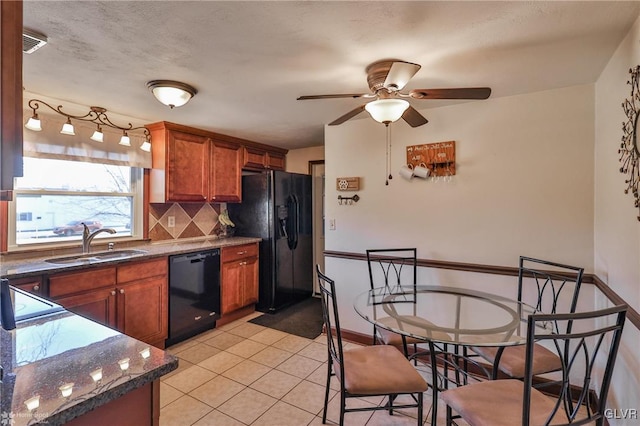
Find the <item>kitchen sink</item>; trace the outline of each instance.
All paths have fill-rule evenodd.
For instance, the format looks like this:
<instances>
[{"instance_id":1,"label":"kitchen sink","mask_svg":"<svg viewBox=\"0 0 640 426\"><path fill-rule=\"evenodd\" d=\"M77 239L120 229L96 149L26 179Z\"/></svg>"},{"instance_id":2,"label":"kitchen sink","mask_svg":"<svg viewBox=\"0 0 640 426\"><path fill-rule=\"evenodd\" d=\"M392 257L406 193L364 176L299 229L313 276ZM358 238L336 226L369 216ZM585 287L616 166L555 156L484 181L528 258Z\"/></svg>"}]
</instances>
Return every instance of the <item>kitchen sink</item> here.
<instances>
[{"instance_id":1,"label":"kitchen sink","mask_svg":"<svg viewBox=\"0 0 640 426\"><path fill-rule=\"evenodd\" d=\"M78 255L45 259L46 262L54 264L71 264L94 263L104 261L125 259L146 254L148 251L133 249L125 249L121 250L116 250L82 254Z\"/></svg>"}]
</instances>

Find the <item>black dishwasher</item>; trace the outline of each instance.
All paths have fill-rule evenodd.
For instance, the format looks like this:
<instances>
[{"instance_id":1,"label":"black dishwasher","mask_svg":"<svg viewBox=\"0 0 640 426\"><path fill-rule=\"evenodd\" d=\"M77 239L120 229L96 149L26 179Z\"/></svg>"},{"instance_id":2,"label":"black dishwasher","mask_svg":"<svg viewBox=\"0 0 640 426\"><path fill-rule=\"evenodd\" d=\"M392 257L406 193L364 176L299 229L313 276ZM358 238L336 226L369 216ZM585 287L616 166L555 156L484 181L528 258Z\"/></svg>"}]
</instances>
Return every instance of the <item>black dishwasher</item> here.
<instances>
[{"instance_id":1,"label":"black dishwasher","mask_svg":"<svg viewBox=\"0 0 640 426\"><path fill-rule=\"evenodd\" d=\"M214 249L205 251L169 256L169 336L166 342L167 347L215 326L215 322L220 316L220 249Z\"/></svg>"}]
</instances>

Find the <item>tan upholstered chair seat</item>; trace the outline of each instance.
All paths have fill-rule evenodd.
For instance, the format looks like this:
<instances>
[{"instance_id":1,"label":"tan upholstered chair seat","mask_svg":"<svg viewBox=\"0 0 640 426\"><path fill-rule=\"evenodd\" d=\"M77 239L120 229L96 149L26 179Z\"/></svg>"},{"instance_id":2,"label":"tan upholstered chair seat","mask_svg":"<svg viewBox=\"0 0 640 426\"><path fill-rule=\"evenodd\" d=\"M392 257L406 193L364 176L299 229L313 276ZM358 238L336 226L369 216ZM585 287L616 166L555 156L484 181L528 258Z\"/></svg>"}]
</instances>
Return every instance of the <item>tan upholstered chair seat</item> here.
<instances>
[{"instance_id":1,"label":"tan upholstered chair seat","mask_svg":"<svg viewBox=\"0 0 640 426\"><path fill-rule=\"evenodd\" d=\"M526 345L518 345L505 348L500 359L499 366L499 370L514 378L523 378L525 373ZM561 361L557 355L541 345L537 344L534 347L533 376L559 370L562 368ZM498 347L474 347L473 351L477 353L489 362L493 363L498 351Z\"/></svg>"},{"instance_id":2,"label":"tan upholstered chair seat","mask_svg":"<svg viewBox=\"0 0 640 426\"><path fill-rule=\"evenodd\" d=\"M437 339L449 340L451 338L446 333L432 330L437 327L431 322L416 316L398 315L395 317L388 317L380 318L376 321L390 327L402 329L407 332L421 335L430 336ZM402 346L402 335L388 330L381 327L377 327L377 331L383 343L389 345L398 346ZM415 344L426 343L425 340L411 337L406 337L406 344Z\"/></svg>"},{"instance_id":3,"label":"tan upholstered chair seat","mask_svg":"<svg viewBox=\"0 0 640 426\"><path fill-rule=\"evenodd\" d=\"M390 345L399 347L403 346L402 335L396 333L385 329L378 326L377 331L381 341L386 345ZM425 341L410 337L406 337L406 344L416 344L423 343Z\"/></svg>"},{"instance_id":4,"label":"tan upholstered chair seat","mask_svg":"<svg viewBox=\"0 0 640 426\"><path fill-rule=\"evenodd\" d=\"M422 392L426 391L428 387L426 382L415 369L395 347L380 345L354 348L344 351L344 367L345 375L344 382L346 391L351 394L362 395L378 395ZM340 369L335 365L335 370L338 375Z\"/></svg>"},{"instance_id":5,"label":"tan upholstered chair seat","mask_svg":"<svg viewBox=\"0 0 640 426\"><path fill-rule=\"evenodd\" d=\"M522 415L524 383L515 379L509 379L476 383L441 392L440 398L455 411L461 415L468 424L476 426L512 426L522 424ZM536 389L532 389L530 420L530 425L544 425L549 414L553 412L556 400L549 398ZM550 425L566 424L567 420L564 411L559 410Z\"/></svg>"}]
</instances>

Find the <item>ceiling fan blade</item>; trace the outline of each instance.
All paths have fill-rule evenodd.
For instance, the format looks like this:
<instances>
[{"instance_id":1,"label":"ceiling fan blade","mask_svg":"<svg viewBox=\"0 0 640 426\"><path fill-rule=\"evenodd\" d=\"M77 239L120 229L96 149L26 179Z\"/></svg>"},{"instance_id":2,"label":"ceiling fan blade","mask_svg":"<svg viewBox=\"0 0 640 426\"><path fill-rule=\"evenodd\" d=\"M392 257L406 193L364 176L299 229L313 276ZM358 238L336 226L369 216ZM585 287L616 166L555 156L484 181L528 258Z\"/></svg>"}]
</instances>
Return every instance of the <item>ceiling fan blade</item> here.
<instances>
[{"instance_id":1,"label":"ceiling fan blade","mask_svg":"<svg viewBox=\"0 0 640 426\"><path fill-rule=\"evenodd\" d=\"M402 118L412 127L418 127L427 123L429 121L423 116L414 108L410 105L409 108L403 113Z\"/></svg>"},{"instance_id":2,"label":"ceiling fan blade","mask_svg":"<svg viewBox=\"0 0 640 426\"><path fill-rule=\"evenodd\" d=\"M411 90L409 94L412 98L419 99L487 99L491 93L491 88L487 87L477 87L473 88L456 88L434 89L417 89Z\"/></svg>"},{"instance_id":3,"label":"ceiling fan blade","mask_svg":"<svg viewBox=\"0 0 640 426\"><path fill-rule=\"evenodd\" d=\"M365 108L365 104L362 105L350 111L332 122L328 124L328 125L332 126L341 124L350 119L356 116L362 112Z\"/></svg>"},{"instance_id":4,"label":"ceiling fan blade","mask_svg":"<svg viewBox=\"0 0 640 426\"><path fill-rule=\"evenodd\" d=\"M375 96L372 94L363 94L337 94L317 95L313 95L301 96L296 99L299 100L303 100L324 99L347 98L351 98L370 97Z\"/></svg>"},{"instance_id":5,"label":"ceiling fan blade","mask_svg":"<svg viewBox=\"0 0 640 426\"><path fill-rule=\"evenodd\" d=\"M406 62L399 62L397 61L392 63L388 73L383 84L384 88L393 87L398 90L401 90L419 70L421 66L417 64Z\"/></svg>"}]
</instances>

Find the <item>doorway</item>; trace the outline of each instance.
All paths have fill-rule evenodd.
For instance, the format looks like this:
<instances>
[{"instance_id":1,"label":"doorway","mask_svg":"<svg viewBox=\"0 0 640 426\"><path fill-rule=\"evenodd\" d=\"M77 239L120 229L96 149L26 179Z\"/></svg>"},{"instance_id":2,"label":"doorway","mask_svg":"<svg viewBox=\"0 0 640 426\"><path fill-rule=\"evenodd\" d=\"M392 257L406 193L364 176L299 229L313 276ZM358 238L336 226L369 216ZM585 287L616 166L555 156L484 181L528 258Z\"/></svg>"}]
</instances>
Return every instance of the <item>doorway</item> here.
<instances>
[{"instance_id":1,"label":"doorway","mask_svg":"<svg viewBox=\"0 0 640 426\"><path fill-rule=\"evenodd\" d=\"M313 213L312 217L313 225L313 253L314 275L315 277L315 265L318 264L323 271L324 269L324 261L325 233L325 210L324 206L325 196L325 169L324 160L318 160L314 161L309 161L309 173L312 177L312 183ZM314 295L319 295L320 291L317 280L314 278Z\"/></svg>"}]
</instances>

